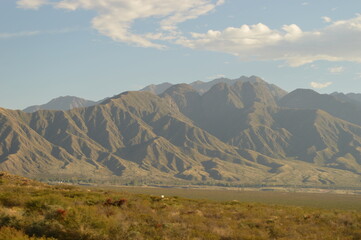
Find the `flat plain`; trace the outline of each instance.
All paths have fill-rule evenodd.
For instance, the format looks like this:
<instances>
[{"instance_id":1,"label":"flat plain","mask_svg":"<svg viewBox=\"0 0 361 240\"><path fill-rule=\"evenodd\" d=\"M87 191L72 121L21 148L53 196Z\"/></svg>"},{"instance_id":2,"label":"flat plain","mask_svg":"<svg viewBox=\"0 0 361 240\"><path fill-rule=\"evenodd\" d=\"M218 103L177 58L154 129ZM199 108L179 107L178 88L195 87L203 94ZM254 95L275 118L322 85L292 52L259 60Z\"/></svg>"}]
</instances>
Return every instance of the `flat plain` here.
<instances>
[{"instance_id":1,"label":"flat plain","mask_svg":"<svg viewBox=\"0 0 361 240\"><path fill-rule=\"evenodd\" d=\"M134 186L130 187L119 186L117 187L107 187L119 191L124 191L139 194L145 194L159 196L163 195L166 196L178 196L183 198L208 200L215 201L228 201L251 202L267 204L279 205L298 206L316 208L331 209L354 210L361 210L361 195L352 193L348 194L340 194L332 192L325 192L321 193L273 191L247 190L232 188L225 189L217 188L213 189L195 188L171 188Z\"/></svg>"}]
</instances>

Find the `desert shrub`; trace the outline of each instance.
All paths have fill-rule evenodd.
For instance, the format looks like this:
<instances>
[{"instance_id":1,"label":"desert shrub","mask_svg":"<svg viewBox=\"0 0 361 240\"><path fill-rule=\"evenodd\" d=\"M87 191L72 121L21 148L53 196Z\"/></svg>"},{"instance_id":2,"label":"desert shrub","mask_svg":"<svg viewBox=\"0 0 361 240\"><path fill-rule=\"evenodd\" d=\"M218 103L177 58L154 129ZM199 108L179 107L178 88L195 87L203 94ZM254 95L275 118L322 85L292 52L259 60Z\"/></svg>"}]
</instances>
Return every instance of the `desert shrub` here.
<instances>
[{"instance_id":1,"label":"desert shrub","mask_svg":"<svg viewBox=\"0 0 361 240\"><path fill-rule=\"evenodd\" d=\"M356 240L360 240L361 238L361 230L356 230L352 233L351 234L351 238L349 239Z\"/></svg>"},{"instance_id":2,"label":"desert shrub","mask_svg":"<svg viewBox=\"0 0 361 240\"><path fill-rule=\"evenodd\" d=\"M96 195L90 194L84 199L84 204L89 205L87 206L92 206L104 203L104 198Z\"/></svg>"},{"instance_id":3,"label":"desert shrub","mask_svg":"<svg viewBox=\"0 0 361 240\"><path fill-rule=\"evenodd\" d=\"M24 203L24 199L20 194L12 192L2 192L0 195L0 204L5 207L13 207L22 206Z\"/></svg>"},{"instance_id":4,"label":"desert shrub","mask_svg":"<svg viewBox=\"0 0 361 240\"><path fill-rule=\"evenodd\" d=\"M43 199L33 199L26 202L25 207L25 209L28 214L33 212L40 213L40 214L45 212L48 208L48 203L47 205Z\"/></svg>"},{"instance_id":5,"label":"desert shrub","mask_svg":"<svg viewBox=\"0 0 361 240\"><path fill-rule=\"evenodd\" d=\"M47 210L44 214L45 219L49 220L53 220L62 221L66 219L68 211L61 206L55 205L50 205Z\"/></svg>"},{"instance_id":6,"label":"desert shrub","mask_svg":"<svg viewBox=\"0 0 361 240\"><path fill-rule=\"evenodd\" d=\"M98 234L94 231L92 231L81 226L78 228L74 228L70 227L65 223L63 224L55 220L51 220L45 219L45 220L33 223L25 228L25 233L29 235L40 236L52 237L56 239L67 240L81 239L84 240L95 240L97 239L102 240L103 238Z\"/></svg>"},{"instance_id":7,"label":"desert shrub","mask_svg":"<svg viewBox=\"0 0 361 240\"><path fill-rule=\"evenodd\" d=\"M64 192L63 195L65 197L74 199L75 198L80 199L86 197L86 194L88 193L84 192L76 191L73 191L69 192Z\"/></svg>"},{"instance_id":8,"label":"desert shrub","mask_svg":"<svg viewBox=\"0 0 361 240\"><path fill-rule=\"evenodd\" d=\"M38 189L31 192L31 196L34 197L48 196L54 193L55 192L50 189L46 188L47 189Z\"/></svg>"},{"instance_id":9,"label":"desert shrub","mask_svg":"<svg viewBox=\"0 0 361 240\"><path fill-rule=\"evenodd\" d=\"M42 220L42 221L33 222L33 223L27 226L25 226L25 232L27 235L40 237L41 236L54 237L58 239L58 238L62 236L63 231L64 227L57 223L49 221Z\"/></svg>"},{"instance_id":10,"label":"desert shrub","mask_svg":"<svg viewBox=\"0 0 361 240\"><path fill-rule=\"evenodd\" d=\"M20 224L18 219L14 216L10 216L3 213L0 213L0 227L4 227L5 226L10 227L14 227L19 228L19 226Z\"/></svg>"},{"instance_id":11,"label":"desert shrub","mask_svg":"<svg viewBox=\"0 0 361 240\"><path fill-rule=\"evenodd\" d=\"M0 240L55 240L54 238L38 237L30 237L23 232L19 230L9 227L1 227L0 230Z\"/></svg>"}]
</instances>

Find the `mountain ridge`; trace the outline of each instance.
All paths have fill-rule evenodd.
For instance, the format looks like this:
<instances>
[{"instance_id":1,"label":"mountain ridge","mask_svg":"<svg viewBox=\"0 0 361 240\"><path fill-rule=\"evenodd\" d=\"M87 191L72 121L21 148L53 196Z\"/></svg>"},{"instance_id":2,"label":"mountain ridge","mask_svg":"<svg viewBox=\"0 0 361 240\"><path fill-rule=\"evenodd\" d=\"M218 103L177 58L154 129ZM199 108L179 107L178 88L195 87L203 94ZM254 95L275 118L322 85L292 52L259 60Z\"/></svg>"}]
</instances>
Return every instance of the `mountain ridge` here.
<instances>
[{"instance_id":1,"label":"mountain ridge","mask_svg":"<svg viewBox=\"0 0 361 240\"><path fill-rule=\"evenodd\" d=\"M98 181L106 179L125 183L139 179L143 181L168 183L181 182L213 182L237 184L318 185L327 185L350 186L357 185L361 180L361 126L355 118L339 115L339 111L350 108L350 103L341 101L333 96L319 94L310 90L298 90L287 94L281 89L255 77L251 77L252 81L245 81L245 77L229 85L221 79L206 92L202 93L190 84L173 85L162 93L158 95L145 91L128 91L107 99L93 106L77 108L65 111L43 110L30 113L5 109L0 109L0 169L22 175L51 178L82 176ZM328 104L330 99L337 104L332 109ZM311 99L321 99L318 105L313 103Z\"/></svg>"}]
</instances>

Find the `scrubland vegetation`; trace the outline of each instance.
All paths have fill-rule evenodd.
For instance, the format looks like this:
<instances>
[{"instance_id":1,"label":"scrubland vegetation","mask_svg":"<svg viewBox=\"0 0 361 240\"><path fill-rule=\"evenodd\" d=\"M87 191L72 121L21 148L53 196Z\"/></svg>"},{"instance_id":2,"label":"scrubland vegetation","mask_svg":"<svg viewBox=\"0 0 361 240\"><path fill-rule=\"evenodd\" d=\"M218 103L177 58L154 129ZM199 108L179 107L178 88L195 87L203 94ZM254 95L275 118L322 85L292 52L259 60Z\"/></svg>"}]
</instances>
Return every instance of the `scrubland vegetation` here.
<instances>
[{"instance_id":1,"label":"scrubland vegetation","mask_svg":"<svg viewBox=\"0 0 361 240\"><path fill-rule=\"evenodd\" d=\"M323 209L289 206L268 205L235 201L221 202L215 202L204 200L192 200L168 196L164 197L95 189L79 188L65 185L51 186L0 172L0 240L48 240L52 239L71 240L77 239L90 240L147 239L313 239L361 239L361 212L330 209Z\"/></svg>"}]
</instances>

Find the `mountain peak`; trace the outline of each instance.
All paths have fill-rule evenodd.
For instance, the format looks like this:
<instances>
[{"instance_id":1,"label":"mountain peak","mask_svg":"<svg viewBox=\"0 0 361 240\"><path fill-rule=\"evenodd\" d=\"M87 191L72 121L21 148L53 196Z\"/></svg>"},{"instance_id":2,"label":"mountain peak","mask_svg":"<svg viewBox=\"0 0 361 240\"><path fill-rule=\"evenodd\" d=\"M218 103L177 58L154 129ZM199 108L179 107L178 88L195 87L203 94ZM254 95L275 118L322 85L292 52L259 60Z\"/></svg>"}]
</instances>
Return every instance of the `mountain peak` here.
<instances>
[{"instance_id":1,"label":"mountain peak","mask_svg":"<svg viewBox=\"0 0 361 240\"><path fill-rule=\"evenodd\" d=\"M294 94L296 95L301 94L316 95L320 95L319 93L311 89L298 88L300 89L296 89L288 94L290 94L290 95Z\"/></svg>"}]
</instances>

